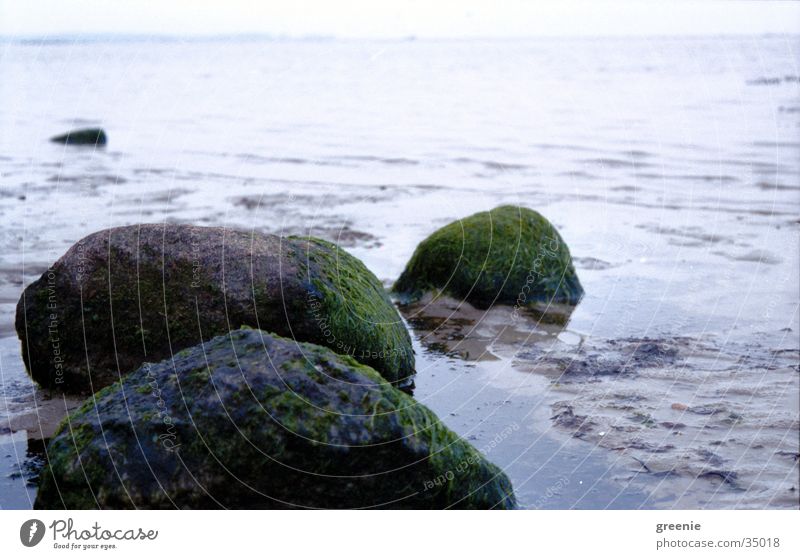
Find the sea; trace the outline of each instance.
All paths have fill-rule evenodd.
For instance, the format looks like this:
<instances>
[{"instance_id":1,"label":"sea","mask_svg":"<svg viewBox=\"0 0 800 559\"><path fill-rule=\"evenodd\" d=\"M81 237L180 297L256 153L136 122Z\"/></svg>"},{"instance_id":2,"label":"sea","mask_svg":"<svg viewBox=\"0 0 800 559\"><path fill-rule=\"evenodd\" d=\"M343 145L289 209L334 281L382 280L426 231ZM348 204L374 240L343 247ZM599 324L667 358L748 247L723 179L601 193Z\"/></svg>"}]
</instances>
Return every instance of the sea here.
<instances>
[{"instance_id":1,"label":"sea","mask_svg":"<svg viewBox=\"0 0 800 559\"><path fill-rule=\"evenodd\" d=\"M620 38L544 38L489 40L354 40L247 37L85 37L0 39L0 508L31 508L46 432L76 403L38 390L25 373L13 322L21 291L80 238L101 229L134 223L188 223L281 234L310 234L336 242L361 259L389 288L423 238L451 221L507 203L533 208L552 222L568 245L586 294L580 304L559 319L516 313L503 305L480 311L453 299L402 307L417 353L416 398L509 474L522 508L575 509L798 509L800 431L800 35ZM103 148L64 146L48 140L73 128L104 127L109 143Z\"/></svg>"}]
</instances>

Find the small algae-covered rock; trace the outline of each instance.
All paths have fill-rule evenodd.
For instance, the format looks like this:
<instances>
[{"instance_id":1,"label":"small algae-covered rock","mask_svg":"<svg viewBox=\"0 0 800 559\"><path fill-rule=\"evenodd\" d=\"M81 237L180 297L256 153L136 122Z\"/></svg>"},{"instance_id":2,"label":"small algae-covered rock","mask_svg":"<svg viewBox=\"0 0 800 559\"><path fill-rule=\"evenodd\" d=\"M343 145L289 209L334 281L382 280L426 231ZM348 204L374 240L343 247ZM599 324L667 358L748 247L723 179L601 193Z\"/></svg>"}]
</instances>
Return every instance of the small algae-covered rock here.
<instances>
[{"instance_id":1,"label":"small algae-covered rock","mask_svg":"<svg viewBox=\"0 0 800 559\"><path fill-rule=\"evenodd\" d=\"M16 329L22 343L23 358L30 374L40 385L65 392L91 394L148 361L153 362L244 325L271 330L277 334L330 347L338 353L347 354L379 371L385 378L401 386L412 384L414 357L410 337L382 285L362 262L333 244L313 238L289 238L221 228L155 224L110 228L82 239L25 290L17 306Z\"/></svg>"},{"instance_id":2,"label":"small algae-covered rock","mask_svg":"<svg viewBox=\"0 0 800 559\"><path fill-rule=\"evenodd\" d=\"M53 137L49 140L52 142L73 145L94 145L98 146L107 144L107 137L105 131L99 128L88 128L86 129L74 130L64 134Z\"/></svg>"},{"instance_id":3,"label":"small algae-covered rock","mask_svg":"<svg viewBox=\"0 0 800 559\"><path fill-rule=\"evenodd\" d=\"M574 268L568 247L554 227L540 214L530 209L514 206L500 206L488 212L481 212L454 222L436 231L419 245L392 290L406 300L415 300L428 291L446 293L468 301L478 308L486 308L496 303L514 305L522 308L543 303L557 303L576 304L584 293Z\"/></svg>"},{"instance_id":4,"label":"small algae-covered rock","mask_svg":"<svg viewBox=\"0 0 800 559\"><path fill-rule=\"evenodd\" d=\"M257 330L238 330L182 352L158 364L147 364L94 396L65 420L48 446L49 463L42 473L36 508L294 508L513 508L513 489L505 474L442 424L432 412L390 384L369 367L317 345L296 342Z\"/></svg>"}]
</instances>

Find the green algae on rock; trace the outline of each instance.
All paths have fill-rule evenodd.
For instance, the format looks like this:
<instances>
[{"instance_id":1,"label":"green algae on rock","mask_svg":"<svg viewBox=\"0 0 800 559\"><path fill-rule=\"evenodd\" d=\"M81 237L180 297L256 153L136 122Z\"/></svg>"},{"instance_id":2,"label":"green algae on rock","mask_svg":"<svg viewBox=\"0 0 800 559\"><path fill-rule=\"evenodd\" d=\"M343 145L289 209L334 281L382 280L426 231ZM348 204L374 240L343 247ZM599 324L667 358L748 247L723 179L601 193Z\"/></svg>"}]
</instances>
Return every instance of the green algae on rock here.
<instances>
[{"instance_id":1,"label":"green algae on rock","mask_svg":"<svg viewBox=\"0 0 800 559\"><path fill-rule=\"evenodd\" d=\"M149 224L106 229L82 239L25 290L17 306L16 329L22 343L23 359L30 374L40 385L66 392L88 394L108 385L147 361L159 361L181 350L243 326L269 329L277 334L330 347L338 353L347 354L379 371L387 380L402 386L412 384L414 357L410 337L381 283L360 261L334 244L312 238L288 238L222 228L164 224Z\"/></svg>"},{"instance_id":2,"label":"green algae on rock","mask_svg":"<svg viewBox=\"0 0 800 559\"><path fill-rule=\"evenodd\" d=\"M144 366L96 394L65 420L48 446L49 465L45 468L35 506L40 509L134 508L512 508L516 505L511 484L505 474L441 423L434 413L382 379L373 369L318 345L297 342L257 330L243 328L177 354L174 359Z\"/></svg>"},{"instance_id":3,"label":"green algae on rock","mask_svg":"<svg viewBox=\"0 0 800 559\"><path fill-rule=\"evenodd\" d=\"M99 146L106 145L107 141L107 137L105 131L100 128L89 128L85 129L74 130L67 133L50 138L51 142L73 145L88 145Z\"/></svg>"},{"instance_id":4,"label":"green algae on rock","mask_svg":"<svg viewBox=\"0 0 800 559\"><path fill-rule=\"evenodd\" d=\"M393 291L406 301L415 301L428 291L446 293L468 301L478 308L487 308L496 303L512 305L523 308L543 303L556 303L577 304L583 291L574 268L568 247L554 227L540 214L528 208L506 205L456 221L436 231L420 243L402 274L393 287Z\"/></svg>"}]
</instances>

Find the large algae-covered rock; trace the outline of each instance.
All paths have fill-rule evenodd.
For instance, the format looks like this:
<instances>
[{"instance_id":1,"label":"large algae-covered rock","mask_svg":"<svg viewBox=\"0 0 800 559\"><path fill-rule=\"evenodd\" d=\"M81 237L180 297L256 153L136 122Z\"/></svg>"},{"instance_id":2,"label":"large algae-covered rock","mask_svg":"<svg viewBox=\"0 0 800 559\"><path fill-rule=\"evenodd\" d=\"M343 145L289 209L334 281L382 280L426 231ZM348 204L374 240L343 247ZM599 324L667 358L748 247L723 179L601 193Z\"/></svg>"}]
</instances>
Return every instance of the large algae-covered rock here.
<instances>
[{"instance_id":1,"label":"large algae-covered rock","mask_svg":"<svg viewBox=\"0 0 800 559\"><path fill-rule=\"evenodd\" d=\"M74 130L64 134L52 137L50 141L57 143L72 145L83 145L102 146L107 143L107 137L105 131L100 128L88 128L82 129Z\"/></svg>"},{"instance_id":2,"label":"large algae-covered rock","mask_svg":"<svg viewBox=\"0 0 800 559\"><path fill-rule=\"evenodd\" d=\"M320 346L296 342L256 330L238 330L177 354L174 360L145 365L99 393L66 419L48 447L49 465L43 470L36 508L281 508L298 507L333 508L377 507L396 508L513 508L513 491L506 475L443 425L432 412L382 379L374 370Z\"/></svg>"},{"instance_id":3,"label":"large algae-covered rock","mask_svg":"<svg viewBox=\"0 0 800 559\"><path fill-rule=\"evenodd\" d=\"M468 301L477 307L484 308L499 303L524 307L541 303L558 303L577 304L583 292L574 268L568 247L554 227L540 214L530 209L514 206L500 206L488 212L481 212L454 222L436 231L419 245L393 289L405 299L415 300L428 291L445 292Z\"/></svg>"},{"instance_id":4,"label":"large algae-covered rock","mask_svg":"<svg viewBox=\"0 0 800 559\"><path fill-rule=\"evenodd\" d=\"M148 361L158 361L182 350L244 325L263 328L297 340L319 343L374 367L390 382L410 385L415 366L410 338L397 312L379 281L359 260L333 244L313 238L285 238L251 232L183 225L150 224L115 228L97 232L79 241L35 282L25 290L17 306L16 329L22 343L23 358L31 375L40 385L75 393L93 393Z\"/></svg>"}]
</instances>

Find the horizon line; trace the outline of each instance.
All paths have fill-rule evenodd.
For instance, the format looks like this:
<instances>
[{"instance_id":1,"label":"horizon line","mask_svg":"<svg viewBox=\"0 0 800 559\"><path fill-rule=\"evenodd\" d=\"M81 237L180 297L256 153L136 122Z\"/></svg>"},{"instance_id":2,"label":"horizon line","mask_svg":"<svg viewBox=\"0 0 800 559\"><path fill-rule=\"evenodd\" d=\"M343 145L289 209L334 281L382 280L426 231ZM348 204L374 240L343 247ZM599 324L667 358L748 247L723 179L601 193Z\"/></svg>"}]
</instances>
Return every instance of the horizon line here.
<instances>
[{"instance_id":1,"label":"horizon line","mask_svg":"<svg viewBox=\"0 0 800 559\"><path fill-rule=\"evenodd\" d=\"M431 41L510 41L548 39L620 39L697 38L776 38L800 36L800 30L793 32L771 31L752 33L715 32L707 34L703 33L645 34L551 34L502 36L490 35L456 36L420 36L412 34L392 36L342 36L322 34L295 35L264 32L200 33L124 32L63 32L48 34L0 34L0 41L5 42L23 41L28 42L65 42L142 41L154 40L165 41L191 41L239 39L285 41L373 41L396 42Z\"/></svg>"}]
</instances>

